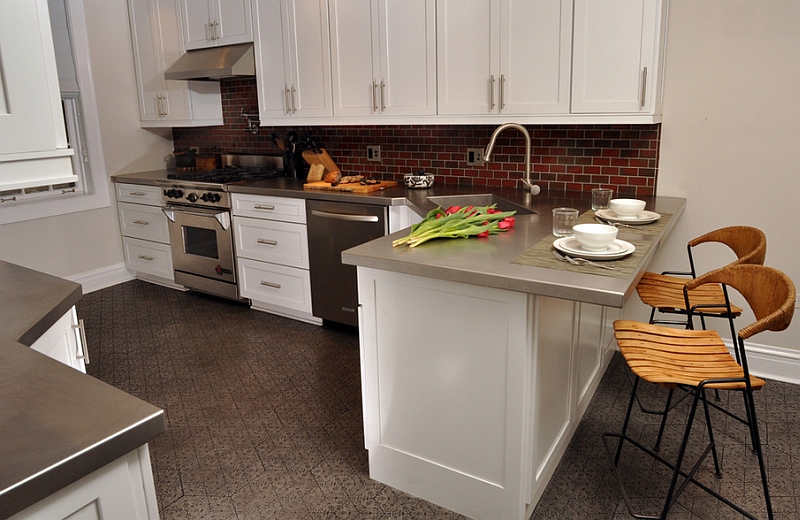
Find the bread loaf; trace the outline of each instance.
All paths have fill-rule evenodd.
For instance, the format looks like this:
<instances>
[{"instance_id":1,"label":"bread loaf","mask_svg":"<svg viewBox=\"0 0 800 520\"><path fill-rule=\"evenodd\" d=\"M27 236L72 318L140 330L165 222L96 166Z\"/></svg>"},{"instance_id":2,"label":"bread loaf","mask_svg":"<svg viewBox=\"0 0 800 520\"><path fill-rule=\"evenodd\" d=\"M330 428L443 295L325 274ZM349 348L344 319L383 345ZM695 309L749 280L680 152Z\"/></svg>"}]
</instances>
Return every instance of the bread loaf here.
<instances>
[{"instance_id":1,"label":"bread loaf","mask_svg":"<svg viewBox=\"0 0 800 520\"><path fill-rule=\"evenodd\" d=\"M338 184L341 179L341 172L337 171L335 172L329 172L324 176L323 181L331 184L334 185Z\"/></svg>"}]
</instances>

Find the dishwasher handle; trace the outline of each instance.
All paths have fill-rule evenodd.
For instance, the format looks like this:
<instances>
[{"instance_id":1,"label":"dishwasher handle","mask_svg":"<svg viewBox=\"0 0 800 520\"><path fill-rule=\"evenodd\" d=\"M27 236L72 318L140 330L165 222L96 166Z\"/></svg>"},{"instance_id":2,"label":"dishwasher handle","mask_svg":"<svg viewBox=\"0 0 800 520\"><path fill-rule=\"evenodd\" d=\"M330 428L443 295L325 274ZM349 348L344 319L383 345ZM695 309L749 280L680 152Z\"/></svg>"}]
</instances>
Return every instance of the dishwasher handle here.
<instances>
[{"instance_id":1,"label":"dishwasher handle","mask_svg":"<svg viewBox=\"0 0 800 520\"><path fill-rule=\"evenodd\" d=\"M379 222L379 217L374 215L360 215L337 213L311 209L311 214L318 217L339 220L358 222L371 222L369 223Z\"/></svg>"}]
</instances>

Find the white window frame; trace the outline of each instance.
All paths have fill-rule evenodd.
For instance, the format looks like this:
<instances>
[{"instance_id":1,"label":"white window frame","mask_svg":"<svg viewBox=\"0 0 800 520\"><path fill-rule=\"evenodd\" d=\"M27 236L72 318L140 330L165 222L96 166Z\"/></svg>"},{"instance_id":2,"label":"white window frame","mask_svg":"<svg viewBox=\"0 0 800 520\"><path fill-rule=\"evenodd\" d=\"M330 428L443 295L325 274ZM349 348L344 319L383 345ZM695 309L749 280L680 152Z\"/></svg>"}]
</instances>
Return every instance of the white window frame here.
<instances>
[{"instance_id":1,"label":"white window frame","mask_svg":"<svg viewBox=\"0 0 800 520\"><path fill-rule=\"evenodd\" d=\"M76 193L69 192L58 196L51 192L42 196L21 196L18 201L8 201L0 204L0 224L24 221L107 207L110 206L109 180L104 156L89 48L88 37L83 0L65 0L78 82L81 92L77 106L83 109L83 132L72 122L67 122L71 146L77 150L73 158L76 174L81 178L81 173L76 167L84 167L81 162L88 158L89 167L86 171L88 177L83 181L83 188ZM65 112L65 117L72 115L72 111L69 106Z\"/></svg>"}]
</instances>

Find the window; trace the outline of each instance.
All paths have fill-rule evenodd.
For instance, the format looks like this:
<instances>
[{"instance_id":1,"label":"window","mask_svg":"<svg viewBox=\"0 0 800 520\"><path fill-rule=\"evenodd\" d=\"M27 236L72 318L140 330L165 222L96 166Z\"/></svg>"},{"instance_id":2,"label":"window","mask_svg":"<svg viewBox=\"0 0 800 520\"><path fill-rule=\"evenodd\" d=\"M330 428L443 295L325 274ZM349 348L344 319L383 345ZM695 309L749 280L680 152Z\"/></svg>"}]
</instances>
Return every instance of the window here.
<instances>
[{"instance_id":1,"label":"window","mask_svg":"<svg viewBox=\"0 0 800 520\"><path fill-rule=\"evenodd\" d=\"M77 181L65 184L49 185L14 190L0 191L0 224L33 219L110 206L108 179L105 167L94 88L89 60L88 40L84 13L83 0L48 0L60 85L62 106L69 145L76 152L72 157L73 169L77 177Z\"/></svg>"}]
</instances>

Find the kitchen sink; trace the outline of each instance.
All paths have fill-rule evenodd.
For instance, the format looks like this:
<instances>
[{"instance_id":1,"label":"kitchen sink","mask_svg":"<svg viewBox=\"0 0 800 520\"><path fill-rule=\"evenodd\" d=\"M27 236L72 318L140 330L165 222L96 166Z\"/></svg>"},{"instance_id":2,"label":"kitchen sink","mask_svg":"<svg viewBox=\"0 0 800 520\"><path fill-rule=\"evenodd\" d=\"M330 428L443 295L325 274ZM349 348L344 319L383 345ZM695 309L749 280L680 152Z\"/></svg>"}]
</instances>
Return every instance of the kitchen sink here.
<instances>
[{"instance_id":1,"label":"kitchen sink","mask_svg":"<svg viewBox=\"0 0 800 520\"><path fill-rule=\"evenodd\" d=\"M493 194L488 193L486 194L474 194L452 195L435 196L427 197L428 201L445 209L451 206L488 206L496 203L496 209L503 211L515 211L519 214L535 214L536 212L527 208L500 197Z\"/></svg>"}]
</instances>

